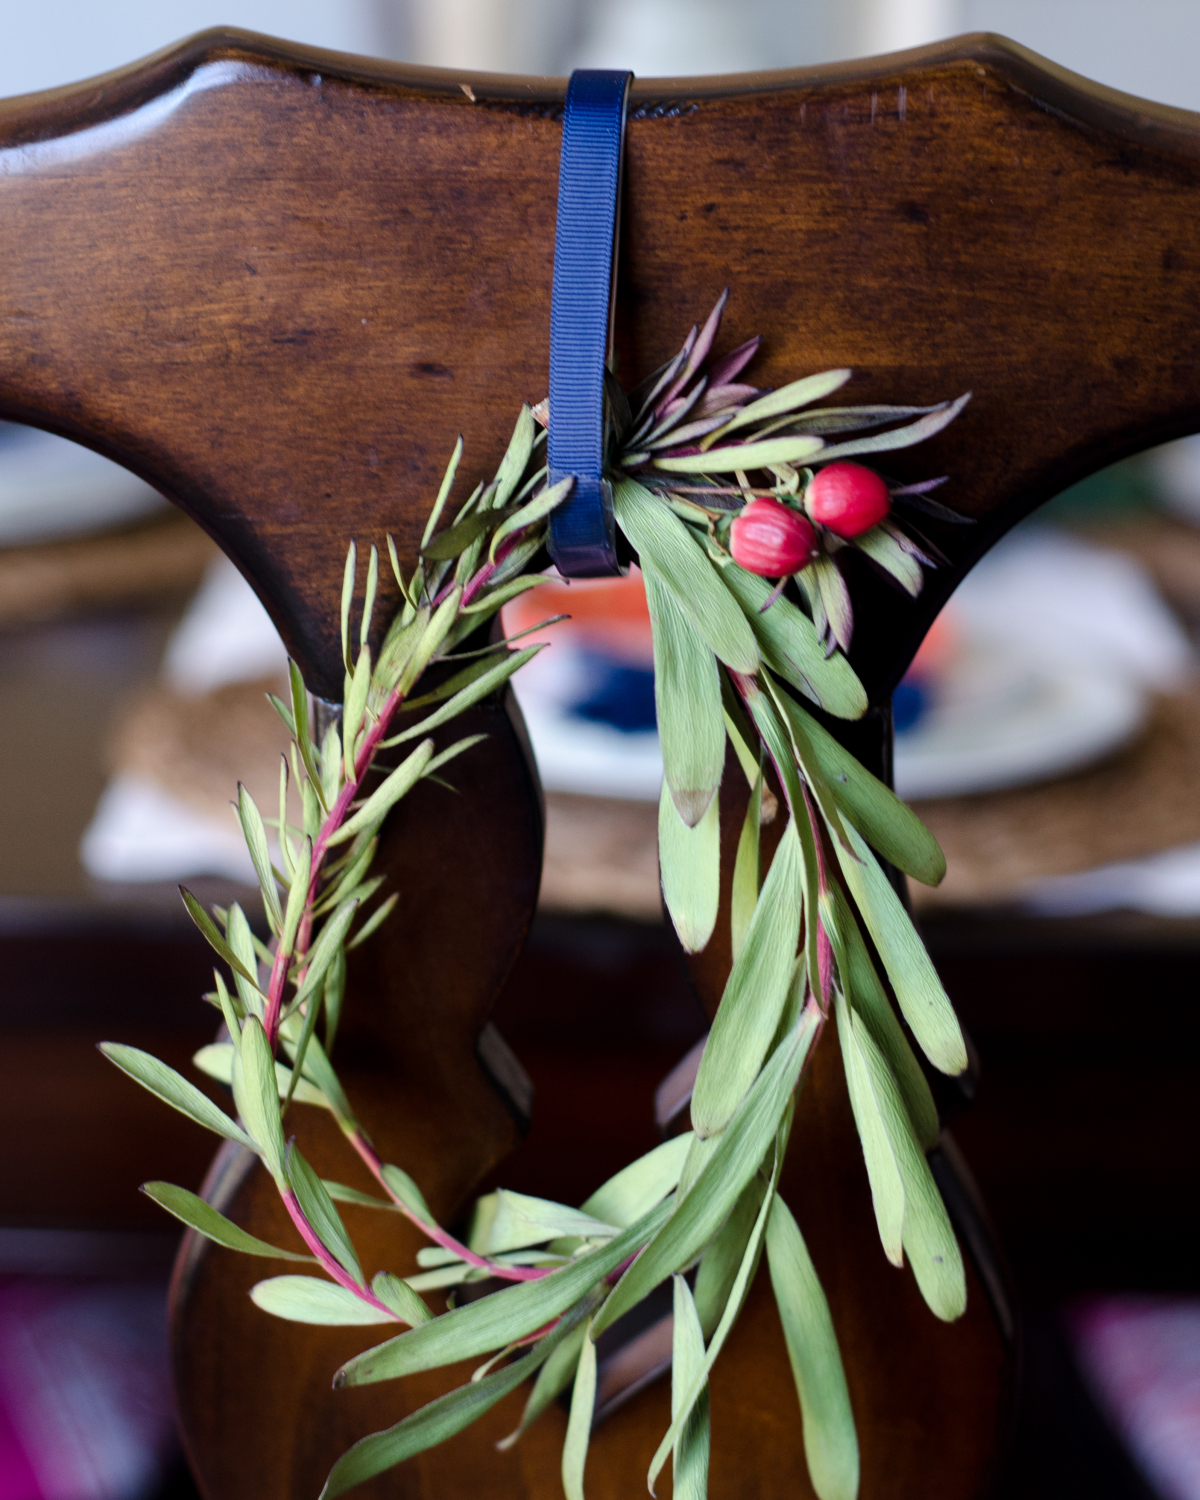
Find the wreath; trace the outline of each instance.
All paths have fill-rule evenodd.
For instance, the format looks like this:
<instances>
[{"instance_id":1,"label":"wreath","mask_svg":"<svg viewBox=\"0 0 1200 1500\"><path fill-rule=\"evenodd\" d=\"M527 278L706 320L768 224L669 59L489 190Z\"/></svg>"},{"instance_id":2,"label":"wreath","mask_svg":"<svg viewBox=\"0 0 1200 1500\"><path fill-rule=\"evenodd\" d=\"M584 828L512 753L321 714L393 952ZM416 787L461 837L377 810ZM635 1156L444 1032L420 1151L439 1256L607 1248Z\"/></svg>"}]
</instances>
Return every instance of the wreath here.
<instances>
[{"instance_id":1,"label":"wreath","mask_svg":"<svg viewBox=\"0 0 1200 1500\"><path fill-rule=\"evenodd\" d=\"M206 999L221 1012L226 1039L200 1050L195 1065L232 1089L236 1121L183 1076L139 1048L103 1043L108 1058L164 1102L260 1157L309 1253L261 1242L182 1186L147 1182L144 1191L193 1230L230 1249L318 1268L263 1279L250 1294L265 1314L313 1324L379 1324L389 1336L339 1369L335 1386L362 1385L478 1357L472 1380L350 1448L333 1466L321 1495L326 1500L456 1434L522 1383L533 1382L511 1446L551 1402L573 1385L561 1470L566 1500L581 1500L596 1384L596 1337L669 1279L673 1285L672 1420L648 1466L649 1486L670 1458L676 1496L705 1496L709 1446L708 1376L737 1318L764 1251L795 1378L809 1471L820 1500L852 1500L858 1485L858 1443L830 1311L796 1219L777 1191L798 1089L829 1022L836 1031L884 1254L898 1267L906 1259L933 1314L951 1321L966 1307L962 1256L926 1157L939 1132L934 1099L907 1036L942 1073L963 1072L967 1052L950 1002L881 860L930 885L945 873L941 850L914 813L840 745L809 709L852 720L867 712L867 694L847 659L854 614L840 559L853 548L913 597L940 556L915 527L920 515L962 520L929 496L942 480L898 487L858 461L924 441L953 421L969 397L928 407L824 404L851 381L850 369L829 370L765 392L742 379L762 339L713 357L727 292L671 361L628 394L606 376L606 461L618 527L640 560L653 630L656 705L664 768L658 838L664 901L685 950L704 949L716 926L721 859L718 796L729 740L751 795L735 851L731 919L733 963L695 1078L689 1128L633 1162L575 1207L501 1189L478 1200L463 1240L438 1224L411 1175L379 1157L331 1062L346 992L346 954L385 923L398 897L374 901L384 878L371 873L384 818L421 779L444 778L481 735L436 752L431 733L501 688L542 646L468 645L509 600L539 584L549 514L569 496L572 479L549 485L543 451L548 408L524 406L494 479L477 485L446 525L464 444L457 442L407 578L389 536L389 560L404 602L372 653L380 552L372 546L359 605L357 550L350 544L340 606L345 689L340 717L317 739L301 671L290 664L290 702L271 698L293 741L281 768L278 816L266 817L241 785L235 806L260 885L270 941L262 942L239 905L209 912L185 889L187 909L223 964ZM428 1237L415 1274L364 1270L336 1205L342 1202L403 1214ZM292 1105L327 1109L385 1196L320 1179L284 1129ZM764 873L760 828L782 812L786 825ZM456 1305L457 1288L484 1279L497 1289ZM303 825L288 821L288 781L298 787ZM435 1313L424 1295L449 1289L446 1310ZM377 757L398 750L403 758L379 777Z\"/></svg>"}]
</instances>

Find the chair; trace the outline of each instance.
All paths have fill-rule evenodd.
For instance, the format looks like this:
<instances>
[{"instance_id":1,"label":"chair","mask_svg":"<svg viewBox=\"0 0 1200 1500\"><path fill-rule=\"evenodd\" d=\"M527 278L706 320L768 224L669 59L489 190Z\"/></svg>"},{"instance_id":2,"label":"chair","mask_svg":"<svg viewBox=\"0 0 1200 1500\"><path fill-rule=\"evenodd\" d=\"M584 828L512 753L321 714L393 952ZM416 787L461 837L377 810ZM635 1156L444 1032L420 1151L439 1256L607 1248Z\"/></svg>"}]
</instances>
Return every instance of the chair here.
<instances>
[{"instance_id":1,"label":"chair","mask_svg":"<svg viewBox=\"0 0 1200 1500\"><path fill-rule=\"evenodd\" d=\"M495 461L519 398L544 394L562 81L458 74L333 55L234 31L210 31L109 77L0 105L1 416L57 431L117 459L170 496L216 538L259 592L315 695L338 693L337 602L345 545L394 535L408 564L453 435L466 433L468 466ZM933 616L969 567L1021 516L1073 480L1132 451L1200 428L1200 367L1188 351L1200 276L1191 232L1200 208L1200 119L1087 84L996 37L974 36L899 56L794 72L634 83L616 330L623 372L648 371L728 281L733 327L768 333L763 382L848 363L866 400L924 402L972 388L973 404L938 443L937 466L954 476L954 504L979 522L940 540L951 560L914 603L862 570L851 577L859 618L854 661L876 707L840 734L872 768L887 774L891 692ZM534 911L540 860L540 794L517 716L507 698L473 711L489 737L460 799L425 788L392 819L381 858L405 896L384 935L357 955L340 1063L384 1152L409 1166L438 1214L448 1218L518 1139L520 1107L504 1050L486 1021ZM863 1447L863 1497L963 1500L982 1494L1001 1463L1017 1365L1013 1314L986 1228L948 1138L936 1164L972 1261L966 1317L938 1326L877 1250L859 1152L832 1048L824 1048L802 1097L785 1193L802 1214L840 1332ZM214 1500L308 1500L339 1450L446 1388L445 1372L335 1395L329 1375L366 1338L264 1319L245 1296L258 1271L227 1253L189 1240L176 1267L175 1360L184 1432L201 1489ZM715 1373L713 1496L808 1494L784 1344L761 1286ZM559 1493L556 1416L507 1457L492 1452L504 1412L375 1482L379 1495L550 1497ZM630 1401L598 1430L588 1473L592 1500L636 1493L669 1407L662 1384ZM227 1213L267 1240L287 1229L264 1176L232 1149L217 1156L205 1190ZM355 1223L366 1258L392 1264L417 1248L403 1228ZM303 1121L305 1148L319 1170L345 1173L333 1128ZM711 1011L729 961L717 940L690 968ZM732 776L722 816L741 818Z\"/></svg>"}]
</instances>

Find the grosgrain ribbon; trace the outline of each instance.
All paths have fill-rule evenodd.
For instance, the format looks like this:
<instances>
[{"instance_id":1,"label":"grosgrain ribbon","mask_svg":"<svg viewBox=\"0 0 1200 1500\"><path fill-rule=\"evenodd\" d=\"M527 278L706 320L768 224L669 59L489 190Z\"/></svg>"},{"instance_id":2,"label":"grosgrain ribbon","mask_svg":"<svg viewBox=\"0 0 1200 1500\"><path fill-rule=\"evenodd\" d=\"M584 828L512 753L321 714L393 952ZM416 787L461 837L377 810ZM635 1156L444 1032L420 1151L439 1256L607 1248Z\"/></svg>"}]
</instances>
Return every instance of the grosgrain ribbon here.
<instances>
[{"instance_id":1,"label":"grosgrain ribbon","mask_svg":"<svg viewBox=\"0 0 1200 1500\"><path fill-rule=\"evenodd\" d=\"M576 481L569 499L551 514L549 548L560 573L567 577L613 576L621 572L617 559L611 489L603 477L604 384L609 345L626 107L631 72L575 70L569 83L563 123L551 312L548 459L551 484L571 475Z\"/></svg>"}]
</instances>

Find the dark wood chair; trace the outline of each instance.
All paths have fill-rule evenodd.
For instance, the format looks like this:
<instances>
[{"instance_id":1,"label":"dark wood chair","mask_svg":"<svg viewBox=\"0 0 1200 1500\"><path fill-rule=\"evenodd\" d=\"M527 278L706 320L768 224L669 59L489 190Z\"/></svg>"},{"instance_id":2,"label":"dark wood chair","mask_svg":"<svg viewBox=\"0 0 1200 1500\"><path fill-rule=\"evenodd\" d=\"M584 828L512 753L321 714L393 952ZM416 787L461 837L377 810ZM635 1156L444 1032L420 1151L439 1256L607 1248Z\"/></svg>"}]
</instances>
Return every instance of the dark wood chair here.
<instances>
[{"instance_id":1,"label":"dark wood chair","mask_svg":"<svg viewBox=\"0 0 1200 1500\"><path fill-rule=\"evenodd\" d=\"M544 394L562 82L469 75L335 56L233 31L212 31L98 81L0 104L0 416L55 430L122 462L170 496L217 539L263 598L314 694L338 694L337 601L345 544L394 534L408 563L454 434L465 432L471 471L494 463L520 400ZM1200 427L1200 369L1189 343L1200 295L1200 118L1091 86L994 37L974 36L901 56L791 73L634 83L616 330L623 374L651 369L728 281L734 331L767 333L763 382L848 363L865 400L926 402L972 388L974 402L938 443L937 469L954 475L953 504L979 521L939 539L952 559L915 603L856 572L856 663L876 707L843 737L876 770L889 767L890 693L939 607L972 563L1017 519L1062 487L1120 456ZM384 935L359 956L340 1052L344 1075L386 1156L406 1164L447 1219L517 1143L519 1112L487 1017L519 950L537 899L541 829L538 783L510 700L473 713L490 736L459 799L431 787L407 800L387 831L383 859L404 897ZM937 1164L973 1263L967 1316L942 1327L880 1254L835 1050L825 1047L801 1101L787 1181L831 1299L862 1437L864 1498L962 1500L983 1494L1001 1461L1015 1373L1013 1317L986 1229L948 1141ZM440 1392L459 1371L333 1394L329 1375L365 1338L268 1320L245 1297L257 1267L192 1241L177 1267L174 1319L180 1410L194 1470L211 1500L310 1500L339 1450ZM807 1495L798 1416L770 1298L759 1286L714 1376L714 1497ZM562 1422L554 1413L509 1456L490 1446L511 1423L506 1408L375 1484L379 1495L555 1496ZM669 1407L661 1383L627 1404L597 1431L588 1480L593 1500L637 1493ZM269 1182L232 1151L215 1161L207 1191L235 1219L268 1239L287 1232ZM416 1240L370 1219L354 1226L369 1261L402 1266ZM333 1130L304 1119L305 1150L331 1176L347 1173ZM729 960L716 941L691 972L711 1009ZM896 473L930 472L926 452ZM580 1161L578 1197L596 1185Z\"/></svg>"}]
</instances>

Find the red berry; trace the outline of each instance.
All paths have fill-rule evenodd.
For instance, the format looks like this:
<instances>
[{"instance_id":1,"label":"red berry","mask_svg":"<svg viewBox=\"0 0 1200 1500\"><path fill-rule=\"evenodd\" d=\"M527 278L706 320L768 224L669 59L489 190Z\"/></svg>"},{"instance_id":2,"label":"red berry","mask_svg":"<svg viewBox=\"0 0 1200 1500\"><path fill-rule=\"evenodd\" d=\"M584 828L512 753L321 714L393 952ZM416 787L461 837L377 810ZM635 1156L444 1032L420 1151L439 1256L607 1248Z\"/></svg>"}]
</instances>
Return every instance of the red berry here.
<instances>
[{"instance_id":1,"label":"red berry","mask_svg":"<svg viewBox=\"0 0 1200 1500\"><path fill-rule=\"evenodd\" d=\"M836 462L818 471L807 488L805 495L806 508L813 519L844 539L857 537L874 527L887 516L890 508L890 495L886 484L876 473L860 465L848 462Z\"/></svg>"},{"instance_id":2,"label":"red berry","mask_svg":"<svg viewBox=\"0 0 1200 1500\"><path fill-rule=\"evenodd\" d=\"M749 502L733 522L730 531L730 551L735 561L748 571L765 577L777 577L800 572L818 553L817 537L813 527L803 515L771 498L761 498Z\"/></svg>"}]
</instances>

